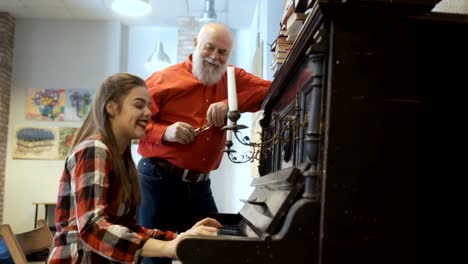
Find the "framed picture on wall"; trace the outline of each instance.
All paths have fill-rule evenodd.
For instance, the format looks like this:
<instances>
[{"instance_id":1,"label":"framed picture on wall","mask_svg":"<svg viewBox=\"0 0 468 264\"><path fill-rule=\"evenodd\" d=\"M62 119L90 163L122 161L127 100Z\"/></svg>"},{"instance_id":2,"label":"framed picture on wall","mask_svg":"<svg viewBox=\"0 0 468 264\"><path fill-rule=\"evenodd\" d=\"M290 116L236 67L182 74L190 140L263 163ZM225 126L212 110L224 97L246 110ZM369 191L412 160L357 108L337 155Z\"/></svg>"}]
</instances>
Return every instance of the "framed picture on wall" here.
<instances>
[{"instance_id":1,"label":"framed picture on wall","mask_svg":"<svg viewBox=\"0 0 468 264\"><path fill-rule=\"evenodd\" d=\"M93 97L93 92L86 90L81 90L76 89L76 90L66 90L66 95L65 112L64 110L65 117L65 121L83 121L87 115L90 109L92 103Z\"/></svg>"},{"instance_id":2,"label":"framed picture on wall","mask_svg":"<svg viewBox=\"0 0 468 264\"><path fill-rule=\"evenodd\" d=\"M78 131L78 128L74 127L46 127L24 126L17 126L14 128L13 149L13 159L47 159L51 160L56 159L66 159L71 146Z\"/></svg>"},{"instance_id":3,"label":"framed picture on wall","mask_svg":"<svg viewBox=\"0 0 468 264\"><path fill-rule=\"evenodd\" d=\"M14 128L13 149L13 159L56 159L58 152L58 127L43 127L21 126L17 126Z\"/></svg>"},{"instance_id":4,"label":"framed picture on wall","mask_svg":"<svg viewBox=\"0 0 468 264\"><path fill-rule=\"evenodd\" d=\"M28 90L26 106L26 118L30 120L53 121L64 121L64 108L66 97L65 93L65 89L48 89L32 88Z\"/></svg>"},{"instance_id":5,"label":"framed picture on wall","mask_svg":"<svg viewBox=\"0 0 468 264\"><path fill-rule=\"evenodd\" d=\"M68 155L68 153L72 145L79 128L73 127L60 127L59 130L59 140L58 155L57 159L66 159Z\"/></svg>"}]
</instances>

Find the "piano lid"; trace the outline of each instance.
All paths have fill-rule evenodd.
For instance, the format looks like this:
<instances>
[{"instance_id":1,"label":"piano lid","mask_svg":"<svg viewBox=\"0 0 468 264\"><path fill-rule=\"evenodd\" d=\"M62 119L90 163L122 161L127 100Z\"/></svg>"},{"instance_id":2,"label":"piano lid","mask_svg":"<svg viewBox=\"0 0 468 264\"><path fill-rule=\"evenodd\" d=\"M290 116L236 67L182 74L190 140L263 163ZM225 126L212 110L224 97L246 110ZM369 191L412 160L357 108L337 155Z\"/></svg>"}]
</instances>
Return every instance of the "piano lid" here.
<instances>
[{"instance_id":1,"label":"piano lid","mask_svg":"<svg viewBox=\"0 0 468 264\"><path fill-rule=\"evenodd\" d=\"M299 198L304 185L304 178L302 175L303 169L307 166L304 163L304 166L292 167L278 171L253 179L251 186L256 187L248 199L242 200L245 204L240 210L240 214L248 227L254 231L258 237L262 237L275 234L278 230L280 225L284 219L284 217L291 205ZM247 232L247 236L252 236Z\"/></svg>"}]
</instances>

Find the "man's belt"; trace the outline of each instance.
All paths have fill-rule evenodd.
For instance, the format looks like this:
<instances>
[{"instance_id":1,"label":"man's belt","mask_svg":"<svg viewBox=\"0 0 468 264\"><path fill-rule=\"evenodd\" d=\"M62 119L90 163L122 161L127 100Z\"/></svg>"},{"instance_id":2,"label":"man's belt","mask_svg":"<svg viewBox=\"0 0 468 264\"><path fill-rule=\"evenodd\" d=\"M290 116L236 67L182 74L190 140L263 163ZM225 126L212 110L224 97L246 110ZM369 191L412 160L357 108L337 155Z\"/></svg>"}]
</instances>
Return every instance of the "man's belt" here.
<instances>
[{"instance_id":1,"label":"man's belt","mask_svg":"<svg viewBox=\"0 0 468 264\"><path fill-rule=\"evenodd\" d=\"M172 164L166 160L165 159L157 158L151 158L152 161L157 165L170 171L170 173L179 177L181 177L182 180L186 182L193 183L199 182L206 181L209 179L209 173L203 173L193 170L181 168Z\"/></svg>"}]
</instances>

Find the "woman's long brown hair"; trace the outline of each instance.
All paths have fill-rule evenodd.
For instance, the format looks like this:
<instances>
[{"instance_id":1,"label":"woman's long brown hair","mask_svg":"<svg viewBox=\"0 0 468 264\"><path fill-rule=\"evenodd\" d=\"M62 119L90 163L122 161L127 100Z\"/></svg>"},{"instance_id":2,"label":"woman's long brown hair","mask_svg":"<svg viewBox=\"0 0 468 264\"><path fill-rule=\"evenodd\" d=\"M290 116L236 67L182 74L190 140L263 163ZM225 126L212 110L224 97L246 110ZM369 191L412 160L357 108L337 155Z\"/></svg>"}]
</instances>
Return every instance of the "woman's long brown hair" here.
<instances>
[{"instance_id":1,"label":"woman's long brown hair","mask_svg":"<svg viewBox=\"0 0 468 264\"><path fill-rule=\"evenodd\" d=\"M146 87L144 80L134 75L126 73L117 73L107 78L101 85L95 96L91 109L78 132L71 149L81 142L91 138L100 137L103 142L109 149L111 156L113 172L119 185L120 194L117 197L117 201L125 204L130 207L136 207L140 205L141 199L139 181L136 168L131 155L130 141L123 154L119 153L115 137L112 130L109 113L105 110L108 102L115 102L121 110L123 100L133 88L140 87Z\"/></svg>"}]
</instances>

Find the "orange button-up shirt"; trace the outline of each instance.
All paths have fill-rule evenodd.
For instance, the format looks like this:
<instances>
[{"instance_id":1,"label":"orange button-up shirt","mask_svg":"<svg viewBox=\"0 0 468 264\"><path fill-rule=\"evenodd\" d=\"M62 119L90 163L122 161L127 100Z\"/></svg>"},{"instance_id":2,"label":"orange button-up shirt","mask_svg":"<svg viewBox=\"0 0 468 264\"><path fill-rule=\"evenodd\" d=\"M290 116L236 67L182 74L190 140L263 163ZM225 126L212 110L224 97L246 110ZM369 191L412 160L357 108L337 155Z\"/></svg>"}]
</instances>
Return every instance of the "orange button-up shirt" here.
<instances>
[{"instance_id":1,"label":"orange button-up shirt","mask_svg":"<svg viewBox=\"0 0 468 264\"><path fill-rule=\"evenodd\" d=\"M178 121L187 123L196 128L201 127L206 121L206 115L209 105L218 102L224 102L227 106L227 74L225 73L221 80L215 85L209 86L203 85L192 73L191 55L183 62L169 67L163 70L153 73L146 81L152 102L152 118L146 130L146 136L140 141L138 151L143 157L156 157L165 159L177 166L202 172L208 172L219 167L225 146L225 131L213 126L195 137L194 141L188 144L163 141L163 134L168 126ZM261 103L271 85L270 81L264 80L251 74L240 68L235 68L236 84L238 99L238 111L243 112L254 112L260 110Z\"/></svg>"}]
</instances>

